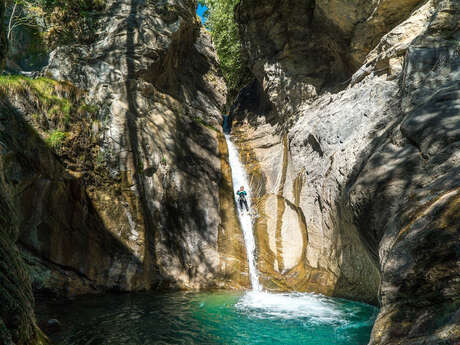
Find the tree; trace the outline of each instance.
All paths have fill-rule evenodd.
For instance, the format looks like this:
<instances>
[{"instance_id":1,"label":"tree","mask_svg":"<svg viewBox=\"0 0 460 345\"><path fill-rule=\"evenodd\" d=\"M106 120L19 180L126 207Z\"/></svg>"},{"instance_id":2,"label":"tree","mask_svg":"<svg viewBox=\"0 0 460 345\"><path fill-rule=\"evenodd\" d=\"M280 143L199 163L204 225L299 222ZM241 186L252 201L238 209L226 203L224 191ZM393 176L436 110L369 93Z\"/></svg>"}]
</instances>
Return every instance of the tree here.
<instances>
[{"instance_id":1,"label":"tree","mask_svg":"<svg viewBox=\"0 0 460 345\"><path fill-rule=\"evenodd\" d=\"M234 94L242 85L246 81L248 74L247 68L242 57L241 50L241 43L238 26L234 17L234 9L240 0L198 0L199 4L206 6L208 10L205 14L207 20L205 25L210 32L213 39L220 62L221 67L229 89L230 89L230 94Z\"/></svg>"},{"instance_id":2,"label":"tree","mask_svg":"<svg viewBox=\"0 0 460 345\"><path fill-rule=\"evenodd\" d=\"M13 33L16 28L21 27L29 27L38 28L38 25L36 19L31 10L35 5L34 1L20 0L13 0L8 3L10 9L10 13L8 21L7 32L6 34L9 41L13 40Z\"/></svg>"},{"instance_id":3,"label":"tree","mask_svg":"<svg viewBox=\"0 0 460 345\"><path fill-rule=\"evenodd\" d=\"M8 10L5 12L7 16L6 23L6 29L9 40L14 39L14 35L15 29L27 27L34 29L40 34L47 48L52 49L59 45L75 42L87 43L93 40L98 15L104 10L107 0L0 0L6 2Z\"/></svg>"}]
</instances>

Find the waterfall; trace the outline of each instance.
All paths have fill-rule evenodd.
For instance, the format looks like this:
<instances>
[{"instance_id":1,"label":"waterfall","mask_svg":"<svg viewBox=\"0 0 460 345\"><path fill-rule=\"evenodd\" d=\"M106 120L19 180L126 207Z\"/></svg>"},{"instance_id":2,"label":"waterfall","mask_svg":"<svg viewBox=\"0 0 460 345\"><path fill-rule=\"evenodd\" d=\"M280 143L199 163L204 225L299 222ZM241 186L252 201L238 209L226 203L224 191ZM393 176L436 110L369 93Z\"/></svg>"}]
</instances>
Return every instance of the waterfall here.
<instances>
[{"instance_id":1,"label":"waterfall","mask_svg":"<svg viewBox=\"0 0 460 345\"><path fill-rule=\"evenodd\" d=\"M260 286L258 274L254 255L255 251L255 243L252 220L250 215L246 213L238 212L239 218L243 233L246 247L248 262L250 279L253 291L261 291L262 287ZM238 151L231 140L229 135L225 135L229 153L229 163L231 168L233 187L236 189L243 185L247 193L247 200L249 208L251 209L251 192L246 172L239 158ZM235 203L237 203L236 194L236 190L233 190L233 196L235 199ZM236 205L238 209L240 207Z\"/></svg>"}]
</instances>

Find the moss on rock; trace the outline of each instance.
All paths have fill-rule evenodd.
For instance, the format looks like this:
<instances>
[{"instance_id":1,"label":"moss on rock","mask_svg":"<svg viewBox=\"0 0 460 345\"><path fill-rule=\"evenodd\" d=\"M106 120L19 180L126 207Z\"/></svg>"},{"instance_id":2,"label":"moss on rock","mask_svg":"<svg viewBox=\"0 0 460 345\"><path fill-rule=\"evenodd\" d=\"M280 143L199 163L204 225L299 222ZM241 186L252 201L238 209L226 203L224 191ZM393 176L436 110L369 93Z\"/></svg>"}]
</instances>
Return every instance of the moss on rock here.
<instances>
[{"instance_id":1,"label":"moss on rock","mask_svg":"<svg viewBox=\"0 0 460 345\"><path fill-rule=\"evenodd\" d=\"M32 294L32 290L25 264L22 260L16 245L18 233L16 214L7 188L4 183L4 176L1 176L0 187L0 338L5 344L28 345L34 345L47 344L47 339L37 326L36 323L33 310L34 299ZM1 171L3 171L3 159L0 159L0 163Z\"/></svg>"}]
</instances>

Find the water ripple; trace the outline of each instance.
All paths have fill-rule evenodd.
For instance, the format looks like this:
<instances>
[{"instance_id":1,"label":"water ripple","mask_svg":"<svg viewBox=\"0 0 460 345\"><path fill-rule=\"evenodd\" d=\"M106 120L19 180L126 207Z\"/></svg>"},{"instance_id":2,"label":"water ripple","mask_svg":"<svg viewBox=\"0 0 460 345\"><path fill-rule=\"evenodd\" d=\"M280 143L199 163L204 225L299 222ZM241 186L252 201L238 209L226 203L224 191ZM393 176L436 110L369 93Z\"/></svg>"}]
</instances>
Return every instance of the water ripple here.
<instances>
[{"instance_id":1,"label":"water ripple","mask_svg":"<svg viewBox=\"0 0 460 345\"><path fill-rule=\"evenodd\" d=\"M62 332L53 335L53 341L59 345L104 345L201 344L239 344L250 345L255 344L364 345L368 342L371 329L378 310L365 304L330 298L313 294L271 294L260 292L249 292L245 294L222 292L206 293L129 294L79 298L71 302L38 305L37 314L43 320L57 318L63 326Z\"/></svg>"}]
</instances>

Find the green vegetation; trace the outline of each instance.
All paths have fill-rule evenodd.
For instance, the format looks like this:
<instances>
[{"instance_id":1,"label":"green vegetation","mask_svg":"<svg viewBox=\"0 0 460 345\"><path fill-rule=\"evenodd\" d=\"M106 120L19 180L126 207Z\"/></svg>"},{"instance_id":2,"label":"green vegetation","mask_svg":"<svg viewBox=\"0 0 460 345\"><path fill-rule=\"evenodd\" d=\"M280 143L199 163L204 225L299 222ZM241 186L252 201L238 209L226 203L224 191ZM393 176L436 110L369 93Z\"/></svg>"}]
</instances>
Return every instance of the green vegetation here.
<instances>
[{"instance_id":1,"label":"green vegetation","mask_svg":"<svg viewBox=\"0 0 460 345\"><path fill-rule=\"evenodd\" d=\"M7 48L8 45L5 31L2 27L0 30L0 72L4 67L4 65ZM4 1L0 2L0 19L2 19L3 21L5 11L4 2L2 2Z\"/></svg>"},{"instance_id":2,"label":"green vegetation","mask_svg":"<svg viewBox=\"0 0 460 345\"><path fill-rule=\"evenodd\" d=\"M37 31L37 42L42 40L46 49L53 49L59 45L77 41L84 43L91 42L94 38L94 33L97 23L97 14L105 8L105 0L7 0L6 3L8 10L9 18L6 18L8 35L12 40L14 28L29 28Z\"/></svg>"},{"instance_id":3,"label":"green vegetation","mask_svg":"<svg viewBox=\"0 0 460 345\"><path fill-rule=\"evenodd\" d=\"M97 139L92 131L94 123L98 121L99 107L85 102L85 93L71 84L46 78L40 78L34 79L16 75L0 76L0 100L9 103L13 100L14 104L19 104L25 120L58 155L64 154L69 150L76 154L72 156L78 158L77 154L86 154L97 145Z\"/></svg>"},{"instance_id":4,"label":"green vegetation","mask_svg":"<svg viewBox=\"0 0 460 345\"><path fill-rule=\"evenodd\" d=\"M98 107L94 105L88 104L84 104L79 108L79 112L84 112L94 115L92 114L96 114L99 110L99 107Z\"/></svg>"},{"instance_id":5,"label":"green vegetation","mask_svg":"<svg viewBox=\"0 0 460 345\"><path fill-rule=\"evenodd\" d=\"M245 63L241 53L241 42L238 27L235 21L234 14L234 9L240 0L199 0L200 4L207 6L208 10L205 14L207 18L206 25L210 32L216 48L220 63L227 85L230 90L230 94L235 94L238 90L247 80L249 74Z\"/></svg>"},{"instance_id":6,"label":"green vegetation","mask_svg":"<svg viewBox=\"0 0 460 345\"><path fill-rule=\"evenodd\" d=\"M41 78L33 79L23 76L14 75L10 76L0 76L0 99L4 96L13 96L18 95L23 96L27 96L29 102L34 103L40 110L46 114L47 118L53 121L57 127L65 128L69 123L76 99L78 96L78 90L71 85L67 83L58 82L54 80L46 78ZM30 115L33 120L39 116L35 113Z\"/></svg>"},{"instance_id":7,"label":"green vegetation","mask_svg":"<svg viewBox=\"0 0 460 345\"><path fill-rule=\"evenodd\" d=\"M193 117L192 119L198 124L208 128L214 131L218 132L220 131L213 126L201 118L197 117Z\"/></svg>"},{"instance_id":8,"label":"green vegetation","mask_svg":"<svg viewBox=\"0 0 460 345\"><path fill-rule=\"evenodd\" d=\"M87 183L94 185L112 183L113 179L106 165L110 152L101 150L103 137L99 135L99 131L103 131L104 124L100 120L101 113L99 106L86 103L86 92L69 83L61 82L46 78L40 78L34 79L17 75L15 76L0 76L0 110L5 109L12 118L17 118L18 123L24 123L27 130L21 130L21 137L26 137L25 141L35 147L39 146L46 150L46 146L57 155L61 163L70 171L74 172ZM17 111L9 111L13 108Z\"/></svg>"},{"instance_id":9,"label":"green vegetation","mask_svg":"<svg viewBox=\"0 0 460 345\"><path fill-rule=\"evenodd\" d=\"M48 94L55 86L59 84L64 84L51 79L42 77L34 79L20 75L2 75L0 78L0 92L5 93L10 92L14 92L29 91L32 89L39 93Z\"/></svg>"},{"instance_id":10,"label":"green vegetation","mask_svg":"<svg viewBox=\"0 0 460 345\"><path fill-rule=\"evenodd\" d=\"M98 166L102 166L105 160L104 153L102 151L98 151L98 152L96 156L96 160L95 165ZM86 160L85 159L85 157L83 157L82 161Z\"/></svg>"},{"instance_id":11,"label":"green vegetation","mask_svg":"<svg viewBox=\"0 0 460 345\"><path fill-rule=\"evenodd\" d=\"M53 130L46 139L46 143L50 146L49 147L54 149L55 150L59 150L64 142L67 136L67 134L68 133L57 130Z\"/></svg>"}]
</instances>

